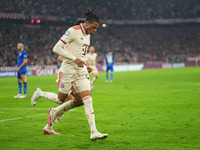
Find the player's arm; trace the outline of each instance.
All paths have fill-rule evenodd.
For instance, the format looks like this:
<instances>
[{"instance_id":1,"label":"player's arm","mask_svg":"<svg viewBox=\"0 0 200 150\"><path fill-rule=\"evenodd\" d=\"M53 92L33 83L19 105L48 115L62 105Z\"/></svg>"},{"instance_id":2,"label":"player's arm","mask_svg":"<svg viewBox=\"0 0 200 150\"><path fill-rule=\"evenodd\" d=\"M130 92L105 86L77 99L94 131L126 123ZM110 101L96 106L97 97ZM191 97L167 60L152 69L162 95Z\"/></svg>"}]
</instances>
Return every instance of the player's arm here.
<instances>
[{"instance_id":1,"label":"player's arm","mask_svg":"<svg viewBox=\"0 0 200 150\"><path fill-rule=\"evenodd\" d=\"M87 69L89 73L92 72L92 68L88 66L87 65Z\"/></svg>"},{"instance_id":2,"label":"player's arm","mask_svg":"<svg viewBox=\"0 0 200 150\"><path fill-rule=\"evenodd\" d=\"M22 67L27 63L27 58L24 58L22 64L17 68L17 72L19 72Z\"/></svg>"},{"instance_id":3,"label":"player's arm","mask_svg":"<svg viewBox=\"0 0 200 150\"><path fill-rule=\"evenodd\" d=\"M76 59L77 58L63 49L63 47L67 44L63 43L60 39L55 46L54 45L53 52L54 52L58 54L58 55L71 60L75 61Z\"/></svg>"},{"instance_id":4,"label":"player's arm","mask_svg":"<svg viewBox=\"0 0 200 150\"><path fill-rule=\"evenodd\" d=\"M86 63L85 62L77 58L73 55L64 50L63 46L64 47L67 43L68 44L74 40L75 38L75 31L71 30L70 30L66 32L57 43L54 47L53 50L53 52L57 53L58 55L70 60L72 60L80 67L84 67L82 66Z\"/></svg>"}]
</instances>

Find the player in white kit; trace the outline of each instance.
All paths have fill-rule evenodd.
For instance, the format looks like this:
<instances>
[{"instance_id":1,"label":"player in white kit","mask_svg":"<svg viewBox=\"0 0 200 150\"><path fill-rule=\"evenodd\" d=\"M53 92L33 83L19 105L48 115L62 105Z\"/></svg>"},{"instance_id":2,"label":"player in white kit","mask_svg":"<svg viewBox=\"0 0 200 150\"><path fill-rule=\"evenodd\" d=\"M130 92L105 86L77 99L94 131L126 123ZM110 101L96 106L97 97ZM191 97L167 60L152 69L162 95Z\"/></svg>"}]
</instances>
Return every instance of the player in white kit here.
<instances>
[{"instance_id":1,"label":"player in white kit","mask_svg":"<svg viewBox=\"0 0 200 150\"><path fill-rule=\"evenodd\" d=\"M85 113L87 117L89 125L90 125L91 133L90 139L92 140L101 139L105 139L109 134L103 134L97 131L95 123L94 111L93 109L90 84L87 68L85 65L87 59L86 55L88 48L90 44L90 35L96 32L96 31L99 26L99 20L97 16L91 13L87 18L85 23L69 28L54 47L53 51L59 55L65 58L59 70L59 75L58 82L59 90L58 95L54 94L49 96L49 98L57 98L57 102L65 102L59 106L55 108L49 108L47 120L49 127L53 126L57 121L57 117L63 114L63 112L72 109L75 105L76 101L72 99L66 102L65 101L65 100L70 92L73 91L80 97L85 108Z\"/></svg>"},{"instance_id":2,"label":"player in white kit","mask_svg":"<svg viewBox=\"0 0 200 150\"><path fill-rule=\"evenodd\" d=\"M94 46L90 46L89 51L88 55L87 53L87 59L88 57L87 61L87 65L92 68L92 72L90 72L94 75L92 80L90 81L91 87L91 89L93 89L93 85L94 81L98 78L98 71L96 67L97 63L96 61L97 55L97 53L95 53L95 47Z\"/></svg>"}]
</instances>

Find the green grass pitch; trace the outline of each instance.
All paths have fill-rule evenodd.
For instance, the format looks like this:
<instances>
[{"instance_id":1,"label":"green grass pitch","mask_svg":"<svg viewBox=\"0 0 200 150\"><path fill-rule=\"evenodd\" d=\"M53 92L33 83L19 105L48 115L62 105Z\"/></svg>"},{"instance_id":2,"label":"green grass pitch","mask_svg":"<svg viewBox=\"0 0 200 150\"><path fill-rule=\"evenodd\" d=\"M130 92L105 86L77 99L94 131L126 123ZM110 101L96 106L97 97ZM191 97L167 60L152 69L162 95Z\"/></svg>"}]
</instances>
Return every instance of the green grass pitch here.
<instances>
[{"instance_id":1,"label":"green grass pitch","mask_svg":"<svg viewBox=\"0 0 200 150\"><path fill-rule=\"evenodd\" d=\"M0 150L16 149L23 150L32 149L41 150L62 149L66 149L70 150L74 149L121 150L200 150L200 67L190 67L192 68L173 69L163 69L145 70L133 72L114 72L114 83L105 83L105 73L100 73L99 78L95 83L92 95L97 127L100 132L108 133L109 137L105 140L89 141L90 132L87 120L84 111L84 107L75 108L74 111L69 111L61 121L54 126L54 130L61 133L61 135L42 135L42 129L46 124L47 112L49 107L56 107L57 104L41 98L35 107L31 107L30 99L35 88L39 86L42 90L57 93L56 81L56 76L37 76L28 77L28 98L24 99L15 99L12 97L18 93L17 78L0 78Z\"/></svg>"}]
</instances>

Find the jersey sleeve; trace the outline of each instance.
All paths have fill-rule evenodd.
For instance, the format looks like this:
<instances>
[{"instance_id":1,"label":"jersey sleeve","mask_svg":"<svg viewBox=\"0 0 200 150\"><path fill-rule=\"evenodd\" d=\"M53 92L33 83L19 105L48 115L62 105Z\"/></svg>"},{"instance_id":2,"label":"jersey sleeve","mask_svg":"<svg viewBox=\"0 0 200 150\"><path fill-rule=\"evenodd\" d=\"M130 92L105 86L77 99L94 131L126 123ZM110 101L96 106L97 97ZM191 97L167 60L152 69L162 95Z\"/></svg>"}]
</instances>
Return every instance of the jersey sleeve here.
<instances>
[{"instance_id":1,"label":"jersey sleeve","mask_svg":"<svg viewBox=\"0 0 200 150\"><path fill-rule=\"evenodd\" d=\"M26 52L24 52L22 56L23 59L27 59L27 57L28 57Z\"/></svg>"},{"instance_id":2,"label":"jersey sleeve","mask_svg":"<svg viewBox=\"0 0 200 150\"><path fill-rule=\"evenodd\" d=\"M74 32L76 32L73 28L69 28L60 39L64 44L68 44L72 42L75 38L76 37L76 33Z\"/></svg>"}]
</instances>

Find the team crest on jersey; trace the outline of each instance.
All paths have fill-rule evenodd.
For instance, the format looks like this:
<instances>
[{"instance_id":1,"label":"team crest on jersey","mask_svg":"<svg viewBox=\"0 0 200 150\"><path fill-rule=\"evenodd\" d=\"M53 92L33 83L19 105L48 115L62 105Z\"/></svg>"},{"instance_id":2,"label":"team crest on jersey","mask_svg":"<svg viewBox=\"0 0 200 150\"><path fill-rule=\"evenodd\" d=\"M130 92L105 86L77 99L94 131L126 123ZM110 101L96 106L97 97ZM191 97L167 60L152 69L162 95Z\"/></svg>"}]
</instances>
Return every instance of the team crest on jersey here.
<instances>
[{"instance_id":1,"label":"team crest on jersey","mask_svg":"<svg viewBox=\"0 0 200 150\"><path fill-rule=\"evenodd\" d=\"M64 84L63 83L59 86L62 88L64 88Z\"/></svg>"},{"instance_id":2,"label":"team crest on jersey","mask_svg":"<svg viewBox=\"0 0 200 150\"><path fill-rule=\"evenodd\" d=\"M65 34L67 36L71 33L68 31L66 31Z\"/></svg>"},{"instance_id":3,"label":"team crest on jersey","mask_svg":"<svg viewBox=\"0 0 200 150\"><path fill-rule=\"evenodd\" d=\"M82 40L83 40L83 38L79 38Z\"/></svg>"}]
</instances>

